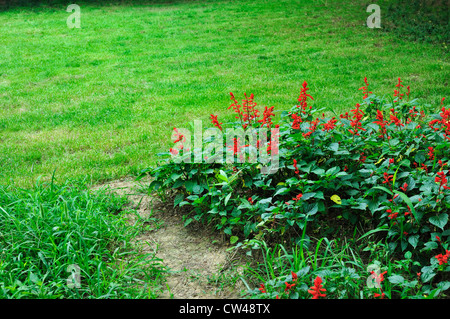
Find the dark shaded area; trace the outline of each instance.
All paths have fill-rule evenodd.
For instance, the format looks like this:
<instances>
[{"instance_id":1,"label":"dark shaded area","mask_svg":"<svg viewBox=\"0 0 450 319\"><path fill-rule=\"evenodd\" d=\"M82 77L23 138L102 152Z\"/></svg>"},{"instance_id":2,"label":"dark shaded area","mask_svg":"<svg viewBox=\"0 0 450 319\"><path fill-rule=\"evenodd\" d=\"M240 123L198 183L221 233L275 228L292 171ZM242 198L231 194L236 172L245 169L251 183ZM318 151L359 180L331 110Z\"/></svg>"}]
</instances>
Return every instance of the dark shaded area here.
<instances>
[{"instance_id":1,"label":"dark shaded area","mask_svg":"<svg viewBox=\"0 0 450 319\"><path fill-rule=\"evenodd\" d=\"M76 4L81 6L86 5L106 6L117 5L128 5L126 6L135 5L166 4L181 2L196 2L196 0L136 0L113 0L109 1L95 0L44 0L46 1L38 0L0 0L0 11L4 11L17 8L58 8L63 7L65 8L71 4Z\"/></svg>"},{"instance_id":2,"label":"dark shaded area","mask_svg":"<svg viewBox=\"0 0 450 319\"><path fill-rule=\"evenodd\" d=\"M381 12L381 25L384 31L396 33L399 37L414 41L432 43L450 43L450 31L449 24L450 0L399 0L395 1L389 0L379 1Z\"/></svg>"}]
</instances>

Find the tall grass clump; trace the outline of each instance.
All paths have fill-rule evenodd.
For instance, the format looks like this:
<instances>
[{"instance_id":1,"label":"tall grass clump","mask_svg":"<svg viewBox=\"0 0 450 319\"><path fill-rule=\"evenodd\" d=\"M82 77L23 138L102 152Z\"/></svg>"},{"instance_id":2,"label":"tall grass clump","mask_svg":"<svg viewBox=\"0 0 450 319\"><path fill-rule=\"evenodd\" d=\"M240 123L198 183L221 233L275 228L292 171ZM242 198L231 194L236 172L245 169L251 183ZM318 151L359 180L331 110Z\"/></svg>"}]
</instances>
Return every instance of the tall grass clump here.
<instances>
[{"instance_id":1,"label":"tall grass clump","mask_svg":"<svg viewBox=\"0 0 450 319\"><path fill-rule=\"evenodd\" d=\"M130 224L126 216L130 211L125 210L126 199L105 190L91 191L84 182L66 183L62 185L52 183L37 183L33 189L21 189L8 186L0 186L0 298L66 298L155 298L159 290L164 271L155 256L146 254L132 240L142 229L139 223Z\"/></svg>"}]
</instances>

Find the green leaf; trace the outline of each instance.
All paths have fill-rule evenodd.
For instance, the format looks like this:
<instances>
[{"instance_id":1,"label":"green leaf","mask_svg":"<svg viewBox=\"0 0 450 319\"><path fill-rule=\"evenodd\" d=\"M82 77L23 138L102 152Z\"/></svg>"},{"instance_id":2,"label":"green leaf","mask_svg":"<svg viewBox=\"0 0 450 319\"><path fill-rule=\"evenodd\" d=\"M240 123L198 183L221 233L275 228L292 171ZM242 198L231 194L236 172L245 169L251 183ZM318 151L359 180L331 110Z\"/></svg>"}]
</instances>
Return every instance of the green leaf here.
<instances>
[{"instance_id":1,"label":"green leaf","mask_svg":"<svg viewBox=\"0 0 450 319\"><path fill-rule=\"evenodd\" d=\"M192 218L188 218L185 222L184 225L185 227L190 224L193 220Z\"/></svg>"},{"instance_id":2,"label":"green leaf","mask_svg":"<svg viewBox=\"0 0 450 319\"><path fill-rule=\"evenodd\" d=\"M177 194L174 200L174 206L176 206L181 203L184 199L184 194L180 194L182 193L178 194Z\"/></svg>"},{"instance_id":3,"label":"green leaf","mask_svg":"<svg viewBox=\"0 0 450 319\"><path fill-rule=\"evenodd\" d=\"M230 239L230 244L234 244L240 239L236 236L231 236Z\"/></svg>"},{"instance_id":4,"label":"green leaf","mask_svg":"<svg viewBox=\"0 0 450 319\"><path fill-rule=\"evenodd\" d=\"M424 244L425 247L420 251L425 251L432 250L438 248L438 244L437 243L433 241L430 241Z\"/></svg>"},{"instance_id":5,"label":"green leaf","mask_svg":"<svg viewBox=\"0 0 450 319\"><path fill-rule=\"evenodd\" d=\"M335 142L336 143L331 143L329 147L329 149L335 152L338 151L339 147L339 143Z\"/></svg>"},{"instance_id":6,"label":"green leaf","mask_svg":"<svg viewBox=\"0 0 450 319\"><path fill-rule=\"evenodd\" d=\"M226 174L223 170L220 170L219 174L216 175L216 176L219 181L228 182L228 178Z\"/></svg>"},{"instance_id":7,"label":"green leaf","mask_svg":"<svg viewBox=\"0 0 450 319\"><path fill-rule=\"evenodd\" d=\"M396 191L395 192L395 193L400 195L400 197L404 200L411 210L411 212L415 218L416 222L419 223L421 219L422 215L417 213L411 201L407 195L402 192Z\"/></svg>"},{"instance_id":8,"label":"green leaf","mask_svg":"<svg viewBox=\"0 0 450 319\"><path fill-rule=\"evenodd\" d=\"M313 173L320 176L324 174L325 172L325 170L321 168L317 168L313 170L312 173Z\"/></svg>"},{"instance_id":9,"label":"green leaf","mask_svg":"<svg viewBox=\"0 0 450 319\"><path fill-rule=\"evenodd\" d=\"M381 186L376 186L371 189L379 189L384 191L391 195L393 194L390 190L385 187Z\"/></svg>"},{"instance_id":10,"label":"green leaf","mask_svg":"<svg viewBox=\"0 0 450 319\"><path fill-rule=\"evenodd\" d=\"M413 235L408 238L408 241L415 249L418 244L419 240L419 235Z\"/></svg>"},{"instance_id":11,"label":"green leaf","mask_svg":"<svg viewBox=\"0 0 450 319\"><path fill-rule=\"evenodd\" d=\"M318 204L316 203L312 204L310 204L305 207L305 211L306 215L310 216L316 214L318 211Z\"/></svg>"},{"instance_id":12,"label":"green leaf","mask_svg":"<svg viewBox=\"0 0 450 319\"><path fill-rule=\"evenodd\" d=\"M307 193L303 194L302 198L301 199L305 201L309 199L314 197L317 194L314 192L310 192L312 193Z\"/></svg>"},{"instance_id":13,"label":"green leaf","mask_svg":"<svg viewBox=\"0 0 450 319\"><path fill-rule=\"evenodd\" d=\"M423 283L427 282L433 278L436 274L434 270L434 267L428 266L423 266L421 270L421 276L420 278Z\"/></svg>"},{"instance_id":14,"label":"green leaf","mask_svg":"<svg viewBox=\"0 0 450 319\"><path fill-rule=\"evenodd\" d=\"M438 227L443 230L448 221L448 214L444 213L436 216L433 216L429 218L429 222L437 227Z\"/></svg>"},{"instance_id":15,"label":"green leaf","mask_svg":"<svg viewBox=\"0 0 450 319\"><path fill-rule=\"evenodd\" d=\"M224 201L224 205L226 206L228 202L231 197L232 193L229 193L226 197Z\"/></svg>"},{"instance_id":16,"label":"green leaf","mask_svg":"<svg viewBox=\"0 0 450 319\"><path fill-rule=\"evenodd\" d=\"M193 187L193 190L192 190L194 194L199 194L203 191L203 187L201 185L197 184L196 183Z\"/></svg>"},{"instance_id":17,"label":"green leaf","mask_svg":"<svg viewBox=\"0 0 450 319\"><path fill-rule=\"evenodd\" d=\"M187 191L192 193L193 191L193 189L196 184L195 182L189 180L185 182L185 187Z\"/></svg>"},{"instance_id":18,"label":"green leaf","mask_svg":"<svg viewBox=\"0 0 450 319\"><path fill-rule=\"evenodd\" d=\"M400 275L393 275L388 277L389 282L393 283L394 284L401 284L406 280Z\"/></svg>"},{"instance_id":19,"label":"green leaf","mask_svg":"<svg viewBox=\"0 0 450 319\"><path fill-rule=\"evenodd\" d=\"M272 199L272 197L268 197L270 198L266 198L259 201L260 205L269 204L271 203Z\"/></svg>"},{"instance_id":20,"label":"green leaf","mask_svg":"<svg viewBox=\"0 0 450 319\"><path fill-rule=\"evenodd\" d=\"M384 226L381 226L373 230L369 231L359 238L358 238L357 242L358 241L377 232L384 231L388 231L388 226L386 225L382 225Z\"/></svg>"},{"instance_id":21,"label":"green leaf","mask_svg":"<svg viewBox=\"0 0 450 319\"><path fill-rule=\"evenodd\" d=\"M275 192L274 197L280 194L283 194L288 193L289 189L284 187L279 189Z\"/></svg>"}]
</instances>

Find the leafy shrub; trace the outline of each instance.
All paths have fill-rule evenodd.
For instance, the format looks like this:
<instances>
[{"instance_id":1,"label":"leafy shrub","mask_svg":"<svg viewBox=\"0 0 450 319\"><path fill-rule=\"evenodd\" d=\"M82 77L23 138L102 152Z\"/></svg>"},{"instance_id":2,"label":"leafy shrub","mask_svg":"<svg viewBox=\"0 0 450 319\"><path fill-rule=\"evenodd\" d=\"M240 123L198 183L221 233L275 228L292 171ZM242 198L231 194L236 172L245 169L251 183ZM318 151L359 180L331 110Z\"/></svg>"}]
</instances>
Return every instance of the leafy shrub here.
<instances>
[{"instance_id":1,"label":"leafy shrub","mask_svg":"<svg viewBox=\"0 0 450 319\"><path fill-rule=\"evenodd\" d=\"M202 163L192 163L195 152L183 149L184 162L179 162L169 158L158 167L144 171L154 177L149 188L163 194L170 189L174 191L174 205L186 208L185 225L195 220L212 224L230 237L231 242L243 244L250 239L287 242L293 245L297 244L308 245L309 239L306 227L327 237L342 233L350 236L357 229L364 234L379 240L384 234L389 254L411 254L410 261L417 273L422 269L422 276L428 281L445 268L449 241L448 214L450 207L449 163L450 151L450 108L445 109L443 97L438 112L433 112L416 99L410 99L410 86L405 87L399 77L392 97L380 97L370 93L366 77L362 86L363 100L345 114L327 115L311 104L313 98L308 92L307 82L303 83L297 105L280 113L280 123L275 125L272 121L275 116L273 107L265 107L261 117L252 94L240 104L231 93L233 111L239 121L229 124L235 128L253 129L276 128L279 132L272 130L266 142L259 140L267 149L267 153L278 155L278 170L270 174L261 173L261 163L249 161L252 150L251 140L230 139L215 115L211 115L213 125L224 133L224 139L234 141L224 145L222 154L231 151L235 156L242 149L246 161L222 162L209 162L202 148ZM163 156L180 154L186 138L175 129L176 146ZM438 260L439 253L445 256ZM422 268L418 265L430 265Z\"/></svg>"}]
</instances>

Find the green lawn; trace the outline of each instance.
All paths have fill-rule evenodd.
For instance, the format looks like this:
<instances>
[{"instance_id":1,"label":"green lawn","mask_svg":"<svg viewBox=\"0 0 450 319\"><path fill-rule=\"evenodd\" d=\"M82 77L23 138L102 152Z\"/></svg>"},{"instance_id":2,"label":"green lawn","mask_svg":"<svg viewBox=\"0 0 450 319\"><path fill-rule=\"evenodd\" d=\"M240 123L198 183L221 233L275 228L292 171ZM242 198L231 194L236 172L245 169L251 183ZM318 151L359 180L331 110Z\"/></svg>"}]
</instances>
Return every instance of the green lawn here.
<instances>
[{"instance_id":1,"label":"green lawn","mask_svg":"<svg viewBox=\"0 0 450 319\"><path fill-rule=\"evenodd\" d=\"M209 114L228 116L229 91L241 98L245 92L254 94L259 105L275 106L277 110L286 109L296 103L301 84L306 80L316 104L338 112L349 109L362 99L363 77L368 77L370 90L379 95L392 94L398 77L411 87L411 94L436 107L443 96L448 96L449 62L448 43L414 43L397 33L389 33L365 26L367 1L293 1L266 0L262 1L181 1L142 5L97 5L77 1L81 8L81 29L68 29L66 5L43 6L34 8L15 7L0 13L0 184L13 183L22 186L31 185L39 175L49 179L56 168L57 180L89 176L95 182L122 177L154 164L157 159L156 153L167 150L170 145L171 128L187 126L189 121L199 119L209 123Z\"/></svg>"}]
</instances>

